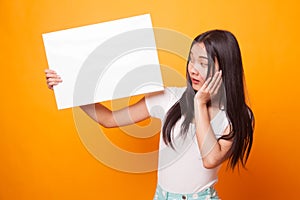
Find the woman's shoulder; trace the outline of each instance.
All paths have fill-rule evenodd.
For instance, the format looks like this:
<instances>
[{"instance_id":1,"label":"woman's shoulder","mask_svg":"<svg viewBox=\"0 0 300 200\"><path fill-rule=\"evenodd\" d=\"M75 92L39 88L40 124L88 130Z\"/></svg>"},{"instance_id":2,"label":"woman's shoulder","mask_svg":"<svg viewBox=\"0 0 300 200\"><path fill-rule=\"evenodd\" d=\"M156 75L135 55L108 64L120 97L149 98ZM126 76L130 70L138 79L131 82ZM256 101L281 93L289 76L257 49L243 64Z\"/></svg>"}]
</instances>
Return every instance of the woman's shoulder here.
<instances>
[{"instance_id":1,"label":"woman's shoulder","mask_svg":"<svg viewBox=\"0 0 300 200\"><path fill-rule=\"evenodd\" d=\"M181 97L185 90L185 88L183 87L165 87L163 91L152 93L145 95L145 102L148 110L151 116L154 117L158 118L163 119L164 116L173 104L177 102Z\"/></svg>"},{"instance_id":2,"label":"woman's shoulder","mask_svg":"<svg viewBox=\"0 0 300 200\"><path fill-rule=\"evenodd\" d=\"M163 107L168 108L171 106L180 99L184 92L186 88L184 87L165 87L163 91L152 93L145 95L146 103L148 106L153 105L159 105Z\"/></svg>"},{"instance_id":3,"label":"woman's shoulder","mask_svg":"<svg viewBox=\"0 0 300 200\"><path fill-rule=\"evenodd\" d=\"M151 97L162 98L166 98L170 100L171 99L179 99L182 95L186 89L186 87L164 87L164 90L152 93L146 94L146 97Z\"/></svg>"}]
</instances>

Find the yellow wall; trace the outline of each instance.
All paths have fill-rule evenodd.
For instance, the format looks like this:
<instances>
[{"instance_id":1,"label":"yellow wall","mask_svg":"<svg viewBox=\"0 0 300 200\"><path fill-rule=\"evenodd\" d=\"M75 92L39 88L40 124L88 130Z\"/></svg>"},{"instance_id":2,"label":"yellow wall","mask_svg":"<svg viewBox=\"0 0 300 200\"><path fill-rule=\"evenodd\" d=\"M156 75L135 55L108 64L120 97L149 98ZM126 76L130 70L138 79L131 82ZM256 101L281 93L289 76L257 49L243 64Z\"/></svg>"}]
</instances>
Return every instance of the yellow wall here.
<instances>
[{"instance_id":1,"label":"yellow wall","mask_svg":"<svg viewBox=\"0 0 300 200\"><path fill-rule=\"evenodd\" d=\"M238 39L241 47L249 96L256 119L256 125L253 149L247 166L249 171L242 170L233 172L222 170L217 188L222 199L264 200L269 199L297 199L300 187L298 170L300 166L298 145L300 140L299 117L300 110L297 104L299 96L298 78L300 73L298 62L299 54L299 3L295 0L280 1L276 0L254 0L248 1L228 0L224 1L218 0L203 1L199 0L187 0L183 1L159 0L102 1L96 0L46 0L42 1L28 0L1 0L0 5L0 25L1 43L0 64L1 68L0 87L1 94L0 147L0 199L32 200L95 199L151 199L155 189L156 179L155 172L140 174L130 174L111 169L94 158L83 145L78 135L74 122L72 109L57 111L53 93L47 89L43 70L48 67L46 60L41 34L48 32L147 13L151 13L154 26L172 29L192 37L208 29L227 29L233 32ZM131 151L153 151L157 146L157 136L150 138L141 145L139 140L124 136L117 128L113 130L104 130L115 143ZM161 53L161 61L184 74L184 64L167 58ZM121 137L112 136L111 132ZM138 148L130 148L136 144Z\"/></svg>"}]
</instances>

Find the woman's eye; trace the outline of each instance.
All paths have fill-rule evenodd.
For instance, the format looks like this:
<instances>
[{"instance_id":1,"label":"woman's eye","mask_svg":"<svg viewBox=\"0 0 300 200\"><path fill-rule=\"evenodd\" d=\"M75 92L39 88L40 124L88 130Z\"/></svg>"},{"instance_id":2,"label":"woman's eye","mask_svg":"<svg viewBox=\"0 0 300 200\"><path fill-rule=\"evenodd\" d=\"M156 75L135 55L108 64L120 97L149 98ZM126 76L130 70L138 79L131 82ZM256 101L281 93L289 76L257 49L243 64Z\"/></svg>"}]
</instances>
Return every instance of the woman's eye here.
<instances>
[{"instance_id":1,"label":"woman's eye","mask_svg":"<svg viewBox=\"0 0 300 200\"><path fill-rule=\"evenodd\" d=\"M207 63L203 63L201 62L200 64L201 66L206 68L207 66L208 68L208 64Z\"/></svg>"}]
</instances>

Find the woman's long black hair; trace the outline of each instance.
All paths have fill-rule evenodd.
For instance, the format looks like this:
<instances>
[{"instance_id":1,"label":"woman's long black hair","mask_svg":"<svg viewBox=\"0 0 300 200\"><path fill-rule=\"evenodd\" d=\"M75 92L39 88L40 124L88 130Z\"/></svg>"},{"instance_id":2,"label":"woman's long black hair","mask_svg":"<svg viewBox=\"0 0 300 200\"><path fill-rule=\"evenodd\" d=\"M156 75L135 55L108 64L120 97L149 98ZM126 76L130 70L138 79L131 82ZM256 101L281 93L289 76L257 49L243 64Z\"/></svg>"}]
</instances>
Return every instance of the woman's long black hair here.
<instances>
[{"instance_id":1,"label":"woman's long black hair","mask_svg":"<svg viewBox=\"0 0 300 200\"><path fill-rule=\"evenodd\" d=\"M228 155L229 162L228 164L233 170L240 162L244 168L252 148L254 124L254 116L252 111L246 103L245 100L244 75L240 49L237 41L234 35L228 31L218 30L212 30L199 35L194 40L191 47L196 43L204 43L207 52L208 60L208 74L215 74L214 60L218 60L219 68L222 72L223 87L220 87L224 97L220 99L219 105L224 104L227 117L230 123L230 132L228 135L224 135L218 139L232 140L233 142ZM181 135L185 136L194 117L194 98L195 92L192 86L191 79L188 72L188 65L191 58L188 58L186 69L187 87L181 98L169 110L165 119L162 131L164 142L173 148L172 139L172 130L177 121L184 115L184 120L181 126Z\"/></svg>"}]
</instances>

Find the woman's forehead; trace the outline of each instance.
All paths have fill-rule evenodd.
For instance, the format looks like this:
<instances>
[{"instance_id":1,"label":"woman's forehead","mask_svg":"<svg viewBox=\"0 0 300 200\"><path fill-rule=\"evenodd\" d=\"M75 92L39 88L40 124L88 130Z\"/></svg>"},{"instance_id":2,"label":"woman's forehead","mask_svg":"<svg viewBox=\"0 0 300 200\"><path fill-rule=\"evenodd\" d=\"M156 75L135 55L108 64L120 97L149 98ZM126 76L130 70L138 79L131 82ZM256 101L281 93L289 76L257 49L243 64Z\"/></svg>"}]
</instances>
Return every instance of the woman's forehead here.
<instances>
[{"instance_id":1,"label":"woman's forehead","mask_svg":"<svg viewBox=\"0 0 300 200\"><path fill-rule=\"evenodd\" d=\"M196 43L192 46L191 50L192 54L197 57L206 57L207 59L207 53L205 47L203 43Z\"/></svg>"}]
</instances>

